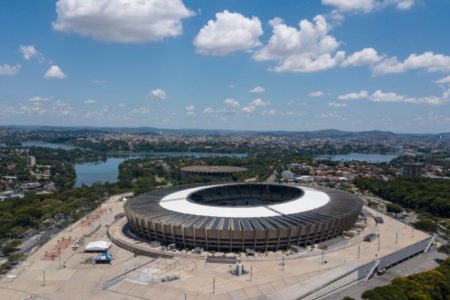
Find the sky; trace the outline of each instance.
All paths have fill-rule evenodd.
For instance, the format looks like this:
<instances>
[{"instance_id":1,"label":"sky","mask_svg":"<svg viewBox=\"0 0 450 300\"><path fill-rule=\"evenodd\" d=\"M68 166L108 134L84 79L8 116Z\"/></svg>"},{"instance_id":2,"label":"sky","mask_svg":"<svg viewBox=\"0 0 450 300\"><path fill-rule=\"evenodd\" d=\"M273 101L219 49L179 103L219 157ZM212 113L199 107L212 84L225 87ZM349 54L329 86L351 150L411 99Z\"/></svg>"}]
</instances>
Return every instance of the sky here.
<instances>
[{"instance_id":1,"label":"sky","mask_svg":"<svg viewBox=\"0 0 450 300\"><path fill-rule=\"evenodd\" d=\"M0 125L31 125L189 128L237 130L277 130L300 131L335 129L356 131L375 130L416 133L450 132L450 0L440 0L213 0L21 0L0 2Z\"/></svg>"}]
</instances>

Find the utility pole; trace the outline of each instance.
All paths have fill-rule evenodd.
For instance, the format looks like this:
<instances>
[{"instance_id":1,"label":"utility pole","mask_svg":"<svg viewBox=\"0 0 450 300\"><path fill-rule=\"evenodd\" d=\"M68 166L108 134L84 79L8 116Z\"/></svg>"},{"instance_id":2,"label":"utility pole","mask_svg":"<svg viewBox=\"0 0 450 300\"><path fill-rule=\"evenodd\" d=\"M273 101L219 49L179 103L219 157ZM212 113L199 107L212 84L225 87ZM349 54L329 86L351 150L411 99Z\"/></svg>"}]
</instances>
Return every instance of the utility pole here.
<instances>
[{"instance_id":1,"label":"utility pole","mask_svg":"<svg viewBox=\"0 0 450 300\"><path fill-rule=\"evenodd\" d=\"M360 245L358 245L358 261L360 258Z\"/></svg>"},{"instance_id":2,"label":"utility pole","mask_svg":"<svg viewBox=\"0 0 450 300\"><path fill-rule=\"evenodd\" d=\"M285 262L284 259L284 254L282 257L282 262L280 264L282 272L283 271L284 271Z\"/></svg>"},{"instance_id":3,"label":"utility pole","mask_svg":"<svg viewBox=\"0 0 450 300\"><path fill-rule=\"evenodd\" d=\"M398 232L396 232L396 244L398 244Z\"/></svg>"},{"instance_id":4,"label":"utility pole","mask_svg":"<svg viewBox=\"0 0 450 300\"><path fill-rule=\"evenodd\" d=\"M380 234L378 234L378 251L380 251Z\"/></svg>"},{"instance_id":5,"label":"utility pole","mask_svg":"<svg viewBox=\"0 0 450 300\"><path fill-rule=\"evenodd\" d=\"M252 281L252 265L250 268L250 281Z\"/></svg>"},{"instance_id":6,"label":"utility pole","mask_svg":"<svg viewBox=\"0 0 450 300\"><path fill-rule=\"evenodd\" d=\"M45 270L43 270L43 282L42 286L45 286Z\"/></svg>"},{"instance_id":7,"label":"utility pole","mask_svg":"<svg viewBox=\"0 0 450 300\"><path fill-rule=\"evenodd\" d=\"M324 251L322 251L321 256L321 264L324 264Z\"/></svg>"},{"instance_id":8,"label":"utility pole","mask_svg":"<svg viewBox=\"0 0 450 300\"><path fill-rule=\"evenodd\" d=\"M213 292L211 293L215 294L215 277L213 277Z\"/></svg>"}]
</instances>

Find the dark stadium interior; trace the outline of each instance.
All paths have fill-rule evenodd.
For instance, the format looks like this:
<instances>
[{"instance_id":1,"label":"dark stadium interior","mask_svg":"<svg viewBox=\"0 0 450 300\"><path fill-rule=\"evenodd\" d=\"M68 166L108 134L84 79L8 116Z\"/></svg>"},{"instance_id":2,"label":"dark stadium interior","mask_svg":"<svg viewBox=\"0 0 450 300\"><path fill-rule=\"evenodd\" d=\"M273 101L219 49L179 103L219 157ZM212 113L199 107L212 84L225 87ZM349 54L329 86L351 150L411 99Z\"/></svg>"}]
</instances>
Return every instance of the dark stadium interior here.
<instances>
[{"instance_id":1,"label":"dark stadium interior","mask_svg":"<svg viewBox=\"0 0 450 300\"><path fill-rule=\"evenodd\" d=\"M283 202L292 200L300 197L305 193L301 190L293 187L270 184L237 184L233 185L229 185L210 187L192 193L188 196L188 200L192 202L204 205L208 205L230 207L242 207L266 205L278 204Z\"/></svg>"}]
</instances>

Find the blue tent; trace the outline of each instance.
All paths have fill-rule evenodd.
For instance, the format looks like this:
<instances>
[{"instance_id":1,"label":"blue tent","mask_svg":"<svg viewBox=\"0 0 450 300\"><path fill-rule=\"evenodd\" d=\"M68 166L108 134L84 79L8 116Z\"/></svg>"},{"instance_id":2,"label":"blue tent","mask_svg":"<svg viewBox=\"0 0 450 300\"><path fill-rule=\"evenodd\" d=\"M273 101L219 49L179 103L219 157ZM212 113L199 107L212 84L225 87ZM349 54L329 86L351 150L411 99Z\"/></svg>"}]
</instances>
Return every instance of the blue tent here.
<instances>
[{"instance_id":1,"label":"blue tent","mask_svg":"<svg viewBox=\"0 0 450 300\"><path fill-rule=\"evenodd\" d=\"M112 255L107 252L102 252L96 257L95 262L96 263L111 263L112 259Z\"/></svg>"}]
</instances>

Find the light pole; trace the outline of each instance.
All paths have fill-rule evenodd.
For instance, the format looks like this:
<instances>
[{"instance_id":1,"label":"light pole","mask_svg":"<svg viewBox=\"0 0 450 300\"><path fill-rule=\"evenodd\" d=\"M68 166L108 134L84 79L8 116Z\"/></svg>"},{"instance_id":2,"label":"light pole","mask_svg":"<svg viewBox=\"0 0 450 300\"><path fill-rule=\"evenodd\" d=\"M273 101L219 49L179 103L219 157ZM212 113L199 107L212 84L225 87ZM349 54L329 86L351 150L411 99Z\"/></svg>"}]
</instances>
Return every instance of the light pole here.
<instances>
[{"instance_id":1,"label":"light pole","mask_svg":"<svg viewBox=\"0 0 450 300\"><path fill-rule=\"evenodd\" d=\"M42 286L45 286L45 270L43 270L43 281Z\"/></svg>"},{"instance_id":2,"label":"light pole","mask_svg":"<svg viewBox=\"0 0 450 300\"><path fill-rule=\"evenodd\" d=\"M380 234L378 234L378 251L380 251Z\"/></svg>"}]
</instances>

